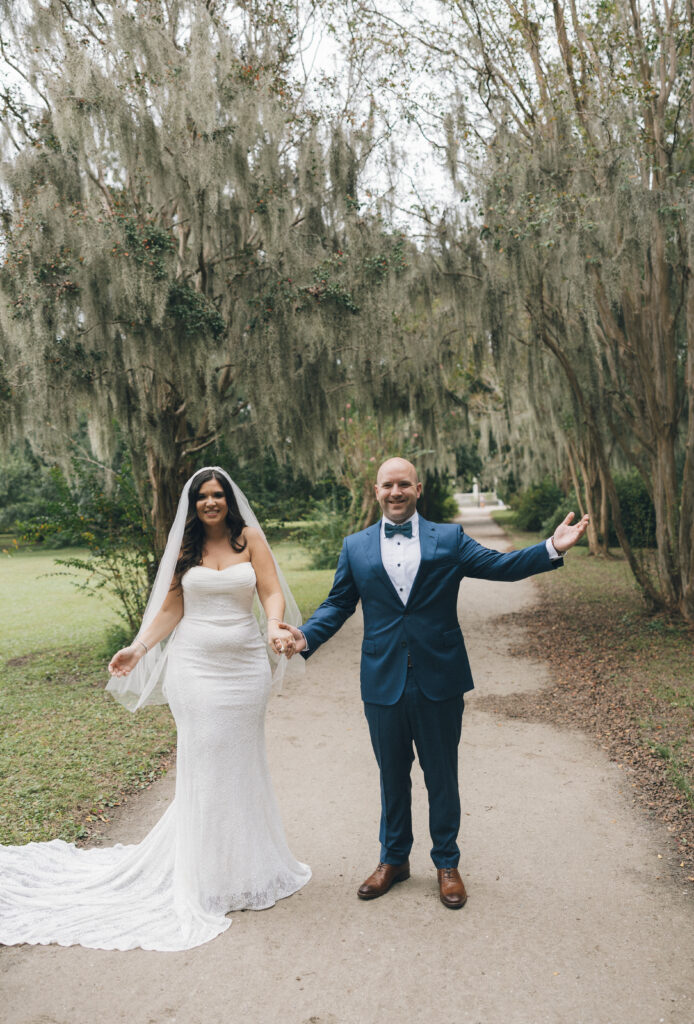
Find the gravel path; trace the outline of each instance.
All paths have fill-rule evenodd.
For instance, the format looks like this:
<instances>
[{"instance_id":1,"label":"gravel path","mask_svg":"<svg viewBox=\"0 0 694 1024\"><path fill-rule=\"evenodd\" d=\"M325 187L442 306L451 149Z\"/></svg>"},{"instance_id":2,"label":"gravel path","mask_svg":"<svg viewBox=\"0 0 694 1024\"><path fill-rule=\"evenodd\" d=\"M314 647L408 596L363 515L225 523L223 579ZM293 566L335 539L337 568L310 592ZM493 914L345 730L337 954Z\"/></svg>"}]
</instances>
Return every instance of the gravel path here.
<instances>
[{"instance_id":1,"label":"gravel path","mask_svg":"<svg viewBox=\"0 0 694 1024\"><path fill-rule=\"evenodd\" d=\"M578 1024L694 1024L694 906L671 874L666 832L641 818L629 801L627 777L582 735L544 725L508 720L477 709L473 694L466 703L461 751L463 814L461 869L470 897L462 912L448 911L439 903L427 832L426 797L419 769L414 768L414 844L411 879L375 902L358 902L354 890L378 862L378 779L359 698L358 671L361 625L358 615L308 663L306 675L273 702L267 726L271 768L292 851L313 866L314 878L305 890L266 912L235 913L232 927L215 941L187 953L109 952L53 947L2 949L0 966L4 1024L227 1024ZM533 581L514 584L463 581L459 609L479 693L526 691L546 684L545 666L508 655L519 632L495 625L495 617L527 606L533 599ZM172 797L173 772L114 818L102 841L135 842L146 833ZM484 512L465 513L466 530L489 546L505 548L506 538Z\"/></svg>"}]
</instances>

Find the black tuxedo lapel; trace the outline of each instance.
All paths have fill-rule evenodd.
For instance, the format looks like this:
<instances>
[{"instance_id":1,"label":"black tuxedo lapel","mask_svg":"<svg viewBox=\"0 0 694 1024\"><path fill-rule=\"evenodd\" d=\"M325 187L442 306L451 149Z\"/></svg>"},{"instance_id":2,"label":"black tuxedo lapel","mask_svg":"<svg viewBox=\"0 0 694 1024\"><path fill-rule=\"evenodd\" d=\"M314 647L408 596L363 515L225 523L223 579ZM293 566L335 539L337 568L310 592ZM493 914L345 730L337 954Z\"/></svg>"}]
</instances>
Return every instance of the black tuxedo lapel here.
<instances>
[{"instance_id":1,"label":"black tuxedo lapel","mask_svg":"<svg viewBox=\"0 0 694 1024\"><path fill-rule=\"evenodd\" d=\"M421 556L420 564L408 598L406 607L410 605L420 585L422 579L435 556L438 540L438 532L435 525L419 516L419 536Z\"/></svg>"}]
</instances>

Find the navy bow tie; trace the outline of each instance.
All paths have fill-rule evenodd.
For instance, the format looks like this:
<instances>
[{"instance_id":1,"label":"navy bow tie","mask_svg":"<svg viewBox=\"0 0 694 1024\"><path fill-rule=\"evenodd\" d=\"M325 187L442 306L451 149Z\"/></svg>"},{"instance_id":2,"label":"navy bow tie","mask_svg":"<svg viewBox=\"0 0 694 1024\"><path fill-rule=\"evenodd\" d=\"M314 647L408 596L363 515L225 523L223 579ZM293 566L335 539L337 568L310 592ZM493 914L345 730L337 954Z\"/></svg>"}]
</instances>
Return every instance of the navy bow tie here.
<instances>
[{"instance_id":1,"label":"navy bow tie","mask_svg":"<svg viewBox=\"0 0 694 1024\"><path fill-rule=\"evenodd\" d=\"M407 537L412 537L412 525L411 520L402 524L394 524L387 522L384 524L385 530L385 537L389 538L396 534L401 534Z\"/></svg>"}]
</instances>

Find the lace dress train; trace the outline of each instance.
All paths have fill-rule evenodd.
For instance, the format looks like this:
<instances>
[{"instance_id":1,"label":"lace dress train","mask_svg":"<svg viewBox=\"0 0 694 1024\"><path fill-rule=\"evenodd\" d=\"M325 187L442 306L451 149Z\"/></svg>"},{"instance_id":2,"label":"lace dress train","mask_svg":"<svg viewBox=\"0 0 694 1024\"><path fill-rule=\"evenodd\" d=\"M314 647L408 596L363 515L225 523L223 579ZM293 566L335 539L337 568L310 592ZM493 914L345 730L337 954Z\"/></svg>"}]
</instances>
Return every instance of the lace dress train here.
<instances>
[{"instance_id":1,"label":"lace dress train","mask_svg":"<svg viewBox=\"0 0 694 1024\"><path fill-rule=\"evenodd\" d=\"M225 915L231 910L264 909L301 888L312 876L308 866L295 860L288 848L268 772L263 723L272 680L268 660L252 609L256 576L248 561L219 572L198 565L183 576L185 612L170 646L165 691L178 728L176 794L172 804L141 844L84 850L62 841L0 847L0 944L53 943L109 949L185 950L204 943L228 928L231 922Z\"/></svg>"}]
</instances>

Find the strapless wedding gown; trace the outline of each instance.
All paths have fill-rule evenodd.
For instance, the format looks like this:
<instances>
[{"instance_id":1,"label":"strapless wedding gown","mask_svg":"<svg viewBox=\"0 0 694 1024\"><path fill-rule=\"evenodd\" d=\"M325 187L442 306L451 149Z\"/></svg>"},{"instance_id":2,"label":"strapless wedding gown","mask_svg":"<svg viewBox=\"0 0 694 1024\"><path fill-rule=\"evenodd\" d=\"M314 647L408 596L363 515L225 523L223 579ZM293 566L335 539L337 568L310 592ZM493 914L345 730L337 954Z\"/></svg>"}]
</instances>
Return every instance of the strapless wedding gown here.
<instances>
[{"instance_id":1,"label":"strapless wedding gown","mask_svg":"<svg viewBox=\"0 0 694 1024\"><path fill-rule=\"evenodd\" d=\"M231 910L264 909L301 888L311 877L310 867L295 860L287 846L268 771L264 738L264 717L271 686L271 673L263 639L252 611L256 579L249 561L218 571L198 565L183 575L184 613L170 645L165 691L178 728L176 793L173 803L140 844L83 850L61 840L0 848L0 944L53 943L108 949L186 950L214 938L232 924L225 915Z\"/></svg>"}]
</instances>

